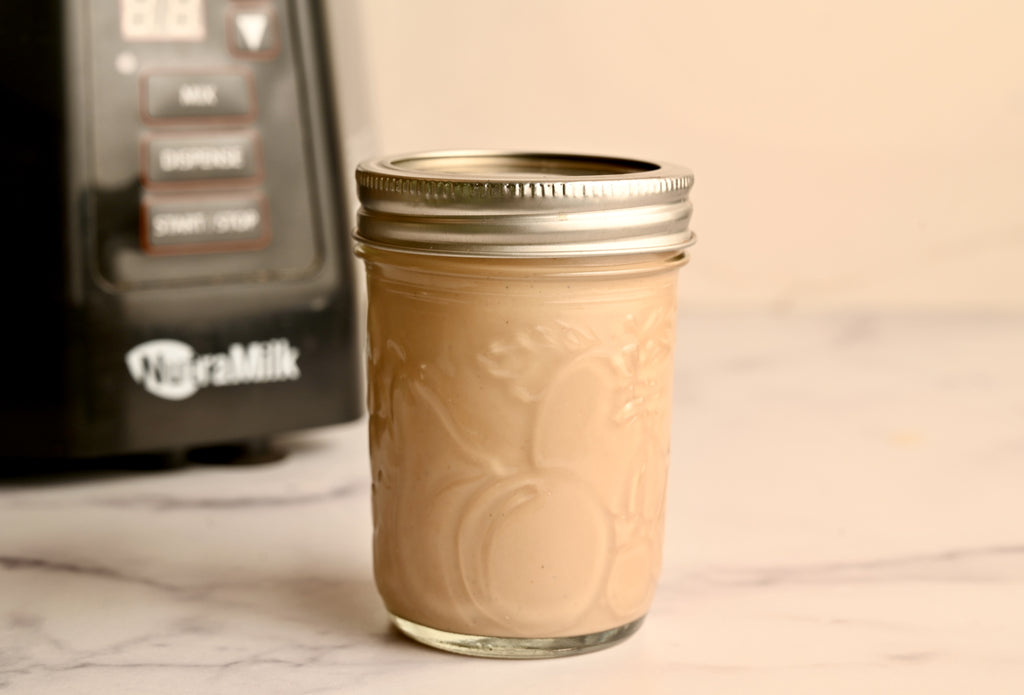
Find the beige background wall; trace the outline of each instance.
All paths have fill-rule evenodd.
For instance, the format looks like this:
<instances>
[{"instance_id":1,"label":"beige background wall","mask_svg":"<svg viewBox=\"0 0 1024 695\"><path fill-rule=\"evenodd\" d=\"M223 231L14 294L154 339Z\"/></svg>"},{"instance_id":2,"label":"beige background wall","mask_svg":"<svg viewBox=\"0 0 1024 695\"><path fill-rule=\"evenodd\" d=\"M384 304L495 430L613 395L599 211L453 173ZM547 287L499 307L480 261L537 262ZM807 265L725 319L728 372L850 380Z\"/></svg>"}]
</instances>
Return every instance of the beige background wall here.
<instances>
[{"instance_id":1,"label":"beige background wall","mask_svg":"<svg viewBox=\"0 0 1024 695\"><path fill-rule=\"evenodd\" d=\"M519 0L515 2L484 0L331 0L356 3L364 44L374 148L379 153L443 147L549 148L666 159L690 166L696 174L694 227L701 236L691 266L685 270L685 300L691 308L892 309L1023 310L1024 299L1024 3L1014 0L861 0L854 2L799 0Z\"/></svg>"}]
</instances>

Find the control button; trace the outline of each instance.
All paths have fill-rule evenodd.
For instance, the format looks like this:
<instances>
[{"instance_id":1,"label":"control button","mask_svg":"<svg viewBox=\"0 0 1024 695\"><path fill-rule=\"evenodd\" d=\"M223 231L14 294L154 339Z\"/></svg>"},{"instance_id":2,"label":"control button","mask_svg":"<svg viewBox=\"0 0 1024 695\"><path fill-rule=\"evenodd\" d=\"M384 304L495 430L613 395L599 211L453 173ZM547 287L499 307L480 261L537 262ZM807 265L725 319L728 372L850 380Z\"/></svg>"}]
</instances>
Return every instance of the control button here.
<instances>
[{"instance_id":1,"label":"control button","mask_svg":"<svg viewBox=\"0 0 1024 695\"><path fill-rule=\"evenodd\" d=\"M242 5L234 8L228 15L228 42L232 53L245 58L258 58L265 59L273 57L278 51L279 46L276 17L274 7L261 5Z\"/></svg>"},{"instance_id":2,"label":"control button","mask_svg":"<svg viewBox=\"0 0 1024 695\"><path fill-rule=\"evenodd\" d=\"M207 197L163 197L147 196L142 202L142 247L150 253L216 252L230 250L243 250L264 247L269 241L270 229L264 196L259 192L251 192L244 195Z\"/></svg>"},{"instance_id":3,"label":"control button","mask_svg":"<svg viewBox=\"0 0 1024 695\"><path fill-rule=\"evenodd\" d=\"M206 182L213 180L222 180L234 182L248 181L256 177L259 172L258 161L258 149L255 132L246 131L197 137L191 136L154 136L143 142L144 177L147 184Z\"/></svg>"},{"instance_id":4,"label":"control button","mask_svg":"<svg viewBox=\"0 0 1024 695\"><path fill-rule=\"evenodd\" d=\"M160 73L143 76L143 116L150 119L239 118L249 116L252 111L252 92L246 76L240 73L189 74L168 74Z\"/></svg>"}]
</instances>

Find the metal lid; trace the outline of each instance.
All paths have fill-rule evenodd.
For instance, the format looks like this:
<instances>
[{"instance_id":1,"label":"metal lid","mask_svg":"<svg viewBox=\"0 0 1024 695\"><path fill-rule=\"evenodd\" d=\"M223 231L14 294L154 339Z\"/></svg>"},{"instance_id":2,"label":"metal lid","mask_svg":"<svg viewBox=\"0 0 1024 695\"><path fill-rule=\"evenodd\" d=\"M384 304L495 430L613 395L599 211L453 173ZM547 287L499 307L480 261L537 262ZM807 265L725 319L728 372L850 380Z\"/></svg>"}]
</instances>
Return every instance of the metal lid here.
<instances>
[{"instance_id":1,"label":"metal lid","mask_svg":"<svg viewBox=\"0 0 1024 695\"><path fill-rule=\"evenodd\" d=\"M367 161L357 167L356 178L361 206L355 238L364 245L424 254L487 257L552 257L678 251L694 243L695 235L687 228L693 208L687 197L694 180L690 170L660 163L584 155L493 151L451 151L409 154Z\"/></svg>"}]
</instances>

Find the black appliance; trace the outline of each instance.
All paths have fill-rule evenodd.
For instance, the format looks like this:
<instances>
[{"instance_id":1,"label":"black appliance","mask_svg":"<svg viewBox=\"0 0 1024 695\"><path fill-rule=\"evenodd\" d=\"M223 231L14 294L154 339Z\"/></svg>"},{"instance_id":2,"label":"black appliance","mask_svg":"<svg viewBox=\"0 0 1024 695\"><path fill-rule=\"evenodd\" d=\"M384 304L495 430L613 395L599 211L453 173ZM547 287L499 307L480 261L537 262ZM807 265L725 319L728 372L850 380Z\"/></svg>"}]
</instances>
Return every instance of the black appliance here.
<instances>
[{"instance_id":1,"label":"black appliance","mask_svg":"<svg viewBox=\"0 0 1024 695\"><path fill-rule=\"evenodd\" d=\"M0 273L0 456L89 458L259 440L278 432L350 420L361 415L362 398L356 287L347 239L354 203L343 184L323 5L314 0L49 0L0 3L0 202L4 266Z\"/></svg>"}]
</instances>

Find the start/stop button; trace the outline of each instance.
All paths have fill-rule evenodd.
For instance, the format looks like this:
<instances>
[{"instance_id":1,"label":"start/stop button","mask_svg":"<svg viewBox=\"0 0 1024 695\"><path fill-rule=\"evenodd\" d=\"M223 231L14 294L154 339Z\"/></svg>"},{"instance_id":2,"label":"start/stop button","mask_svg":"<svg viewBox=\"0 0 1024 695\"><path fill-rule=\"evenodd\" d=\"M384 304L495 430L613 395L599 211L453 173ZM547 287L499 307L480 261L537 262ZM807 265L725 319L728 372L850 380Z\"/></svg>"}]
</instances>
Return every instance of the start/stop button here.
<instances>
[{"instance_id":1,"label":"start/stop button","mask_svg":"<svg viewBox=\"0 0 1024 695\"><path fill-rule=\"evenodd\" d=\"M270 238L270 228L264 195L257 191L239 195L183 196L147 196L142 203L141 245L148 253L189 253L255 249L268 245Z\"/></svg>"}]
</instances>

